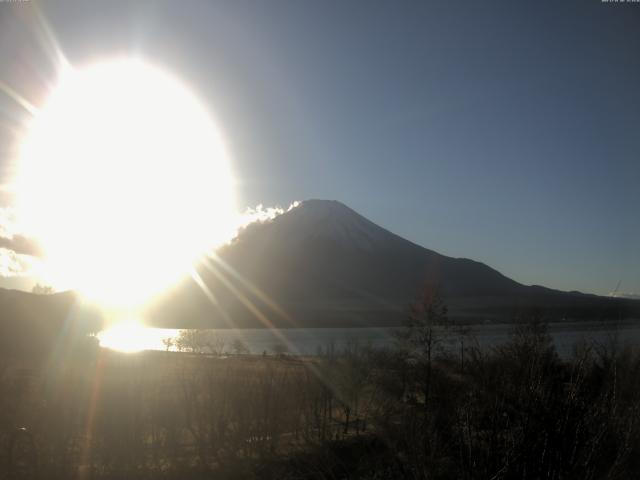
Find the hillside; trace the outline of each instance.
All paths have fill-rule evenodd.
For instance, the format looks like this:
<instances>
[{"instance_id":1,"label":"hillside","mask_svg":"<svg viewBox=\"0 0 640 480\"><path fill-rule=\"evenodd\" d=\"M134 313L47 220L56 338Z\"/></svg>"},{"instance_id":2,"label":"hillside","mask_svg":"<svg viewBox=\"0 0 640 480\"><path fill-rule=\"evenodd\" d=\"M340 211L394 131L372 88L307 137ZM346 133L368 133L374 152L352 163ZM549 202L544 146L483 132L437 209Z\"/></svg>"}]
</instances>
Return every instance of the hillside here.
<instances>
[{"instance_id":1,"label":"hillside","mask_svg":"<svg viewBox=\"0 0 640 480\"><path fill-rule=\"evenodd\" d=\"M64 346L75 342L89 333L99 331L101 324L100 318L96 311L82 304L73 292L67 292L48 295L41 295L15 290L0 289L0 351L3 356L27 356L33 358L46 358L53 353L54 348L65 352Z\"/></svg>"}]
</instances>

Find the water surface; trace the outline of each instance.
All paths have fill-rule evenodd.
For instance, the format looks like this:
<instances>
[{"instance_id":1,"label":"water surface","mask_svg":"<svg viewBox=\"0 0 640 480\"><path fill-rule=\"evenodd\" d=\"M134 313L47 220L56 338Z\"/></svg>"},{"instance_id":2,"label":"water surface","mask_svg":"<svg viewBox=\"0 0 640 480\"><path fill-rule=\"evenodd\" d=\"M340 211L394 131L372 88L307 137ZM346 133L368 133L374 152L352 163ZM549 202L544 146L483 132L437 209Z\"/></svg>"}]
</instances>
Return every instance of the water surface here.
<instances>
[{"instance_id":1,"label":"water surface","mask_svg":"<svg viewBox=\"0 0 640 480\"><path fill-rule=\"evenodd\" d=\"M341 351L354 345L370 346L379 348L391 346L395 340L394 333L398 328L298 328L294 329L221 329L208 331L218 350L233 354L235 344L239 340L252 354L272 353L280 351L286 351L292 354L311 355L330 349ZM570 355L574 346L579 342L594 342L605 344L616 341L623 345L640 345L640 321L627 321L622 323L604 322L586 322L554 323L549 325L549 331L559 353L564 356ZM175 329L148 328L144 327L128 333L122 331L123 341L126 346L123 350L163 350L168 348L163 339L175 339L180 331ZM484 348L489 348L508 342L514 330L514 324L471 325L471 335L468 341L475 343ZM118 348L117 342L110 342L106 331L98 335L103 346Z\"/></svg>"}]
</instances>

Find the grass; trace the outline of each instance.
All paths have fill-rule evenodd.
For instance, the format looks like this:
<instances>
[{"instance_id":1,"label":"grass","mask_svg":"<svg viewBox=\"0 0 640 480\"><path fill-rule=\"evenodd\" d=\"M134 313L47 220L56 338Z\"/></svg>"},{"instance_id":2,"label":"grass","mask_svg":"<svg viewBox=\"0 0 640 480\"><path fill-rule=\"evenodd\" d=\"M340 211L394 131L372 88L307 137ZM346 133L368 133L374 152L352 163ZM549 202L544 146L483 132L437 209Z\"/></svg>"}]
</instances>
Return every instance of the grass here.
<instances>
[{"instance_id":1,"label":"grass","mask_svg":"<svg viewBox=\"0 0 640 480\"><path fill-rule=\"evenodd\" d=\"M637 352L612 345L579 344L570 359L559 359L544 325L534 324L516 330L508 343L492 349L479 349L470 338L456 355L430 347L428 358L419 345L378 350L351 345L347 351L316 357L237 355L224 358L187 353L150 352L123 354L95 348L80 348L40 361L3 357L0 380L0 478L184 479L188 478L289 479L388 478L433 479L549 478L633 478L640 469L640 357Z\"/></svg>"}]
</instances>

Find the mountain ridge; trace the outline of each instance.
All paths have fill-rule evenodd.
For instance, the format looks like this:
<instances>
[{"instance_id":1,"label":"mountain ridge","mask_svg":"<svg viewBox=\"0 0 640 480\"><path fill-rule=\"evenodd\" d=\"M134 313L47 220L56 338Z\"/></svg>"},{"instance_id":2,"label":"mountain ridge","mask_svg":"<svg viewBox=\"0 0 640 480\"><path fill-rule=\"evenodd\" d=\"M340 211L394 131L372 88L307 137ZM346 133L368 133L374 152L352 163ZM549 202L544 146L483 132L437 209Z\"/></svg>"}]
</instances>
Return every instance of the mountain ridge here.
<instances>
[{"instance_id":1,"label":"mountain ridge","mask_svg":"<svg viewBox=\"0 0 640 480\"><path fill-rule=\"evenodd\" d=\"M640 318L640 300L605 297L577 292L565 292L535 285L528 286L512 280L490 266L472 259L449 257L421 246L379 226L340 202L317 200L306 201L271 220L251 224L242 230L232 242L218 250L196 267L198 283L187 277L148 304L143 312L145 321L154 326L175 328L282 327L346 327L393 326L401 324L407 315L409 305L417 299L424 288L439 288L453 318L467 322L502 322L523 320L535 314L551 320ZM0 289L0 324L19 326L27 331L41 331L45 337L52 337L70 325L77 331L98 330L98 313L82 304L73 292L45 295Z\"/></svg>"},{"instance_id":2,"label":"mountain ridge","mask_svg":"<svg viewBox=\"0 0 640 480\"><path fill-rule=\"evenodd\" d=\"M184 284L176 289L190 299L181 311L165 301L152 311L153 318L180 316L185 319L197 319L196 323L217 323L215 310L234 326L264 326L265 322L253 310L261 310L268 321L279 326L352 326L397 325L405 318L408 305L416 299L423 288L438 288L449 305L452 316L477 321L505 321L521 317L535 308L544 310L546 315L562 318L581 318L585 316L609 316L612 305L617 309L622 303L611 304L610 299L589 294L565 292L544 287L523 285L486 264L467 258L449 257L419 245L377 225L337 200L311 199L270 220L249 225L230 243L217 252L215 261L198 270L210 294L216 298L217 306L195 305L209 296L195 292ZM216 261L224 263L234 275L217 265ZM175 301L182 295L176 292L171 298ZM289 312L284 318L275 311ZM270 303L278 305L276 310Z\"/></svg>"}]
</instances>

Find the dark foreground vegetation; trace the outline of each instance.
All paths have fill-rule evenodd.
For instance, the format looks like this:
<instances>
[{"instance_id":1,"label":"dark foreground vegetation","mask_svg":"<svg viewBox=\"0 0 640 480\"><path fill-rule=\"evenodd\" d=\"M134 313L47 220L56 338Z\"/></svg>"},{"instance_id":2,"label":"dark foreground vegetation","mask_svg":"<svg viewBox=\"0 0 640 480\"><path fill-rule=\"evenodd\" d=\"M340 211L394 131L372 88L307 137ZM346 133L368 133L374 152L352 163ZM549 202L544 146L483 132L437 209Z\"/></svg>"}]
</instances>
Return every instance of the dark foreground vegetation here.
<instances>
[{"instance_id":1,"label":"dark foreground vegetation","mask_svg":"<svg viewBox=\"0 0 640 480\"><path fill-rule=\"evenodd\" d=\"M54 353L48 361L30 363L6 357L0 366L0 477L52 479L255 479L569 479L638 478L640 469L640 354L618 348L616 343L577 345L572 359L559 359L543 324L535 320L516 329L510 342L492 350L480 350L464 329L447 324L445 307L435 297L427 298L413 309L409 326L398 335L398 347L382 351L355 345L340 353L328 349L315 358L253 355L218 356L190 353L148 352L128 356L91 347Z\"/></svg>"}]
</instances>

